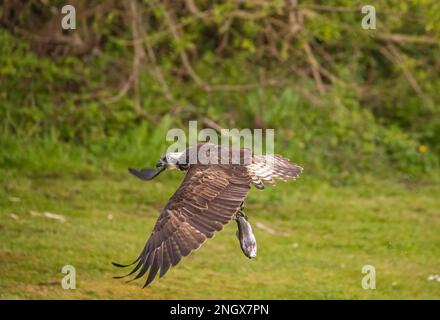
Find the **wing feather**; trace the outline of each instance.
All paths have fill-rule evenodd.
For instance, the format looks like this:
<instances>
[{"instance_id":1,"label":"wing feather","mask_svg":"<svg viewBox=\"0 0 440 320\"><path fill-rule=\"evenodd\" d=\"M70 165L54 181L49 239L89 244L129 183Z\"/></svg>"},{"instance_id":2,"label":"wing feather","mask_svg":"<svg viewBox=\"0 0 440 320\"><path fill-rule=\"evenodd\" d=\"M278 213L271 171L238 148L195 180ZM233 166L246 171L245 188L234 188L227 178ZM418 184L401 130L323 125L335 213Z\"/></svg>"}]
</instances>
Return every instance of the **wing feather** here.
<instances>
[{"instance_id":1,"label":"wing feather","mask_svg":"<svg viewBox=\"0 0 440 320\"><path fill-rule=\"evenodd\" d=\"M279 155L267 155L263 156L259 155L254 155L252 163L246 166L252 179L252 183L259 189L264 189L264 183L266 183L274 185L277 179L284 181L289 180L296 180L297 178L303 170L303 168L295 164L291 163L288 159L283 157Z\"/></svg>"},{"instance_id":2,"label":"wing feather","mask_svg":"<svg viewBox=\"0 0 440 320\"><path fill-rule=\"evenodd\" d=\"M154 279L159 271L159 277L163 277L171 267L177 265L183 257L188 255L194 250L198 249L208 238L212 238L215 232L223 229L224 224L228 223L243 202L250 188L251 179L248 172L244 166L224 165L192 165L189 169L184 180L161 213L147 242L138 258L134 263L138 262L134 268L127 276L138 272L132 280L138 279L148 272L148 276L144 286L148 286Z\"/></svg>"}]
</instances>

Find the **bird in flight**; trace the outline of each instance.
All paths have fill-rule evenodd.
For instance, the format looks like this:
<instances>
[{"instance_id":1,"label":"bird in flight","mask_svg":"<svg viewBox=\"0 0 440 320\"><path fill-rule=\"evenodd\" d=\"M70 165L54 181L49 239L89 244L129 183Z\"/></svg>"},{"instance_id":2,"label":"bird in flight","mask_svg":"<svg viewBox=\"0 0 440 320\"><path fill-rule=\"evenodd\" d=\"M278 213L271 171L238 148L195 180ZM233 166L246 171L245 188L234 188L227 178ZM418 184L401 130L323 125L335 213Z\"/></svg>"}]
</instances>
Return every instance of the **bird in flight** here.
<instances>
[{"instance_id":1,"label":"bird in flight","mask_svg":"<svg viewBox=\"0 0 440 320\"><path fill-rule=\"evenodd\" d=\"M177 169L186 172L186 177L161 212L150 236L139 256L131 264L125 265L113 263L116 267L126 267L136 264L131 272L124 276L114 278L122 278L137 273L135 277L130 281L138 279L149 272L144 287L148 286L154 279L159 271L160 278L166 274L170 267L178 264L181 259L200 247L209 238L213 238L215 231L221 231L230 220L235 219L238 226L238 236L243 253L249 258L254 258L256 254L256 242L250 225L244 212L244 201L252 185L262 191L265 184L275 185L275 180L295 180L303 170L300 166L293 164L287 159L279 155L258 155L245 148L230 148L212 144L198 144L180 152L168 153L157 162L156 169L129 170L133 175L143 180L152 180L166 169ZM198 156L195 161L191 157L191 153Z\"/></svg>"}]
</instances>

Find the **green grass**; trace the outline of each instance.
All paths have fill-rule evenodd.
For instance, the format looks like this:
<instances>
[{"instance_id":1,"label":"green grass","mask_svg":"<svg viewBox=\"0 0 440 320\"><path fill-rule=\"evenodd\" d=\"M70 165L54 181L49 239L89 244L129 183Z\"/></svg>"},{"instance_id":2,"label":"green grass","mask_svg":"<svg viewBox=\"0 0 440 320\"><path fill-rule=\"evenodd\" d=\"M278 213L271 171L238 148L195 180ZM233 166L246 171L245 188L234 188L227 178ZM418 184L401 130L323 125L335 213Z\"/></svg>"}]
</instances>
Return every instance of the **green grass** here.
<instances>
[{"instance_id":1,"label":"green grass","mask_svg":"<svg viewBox=\"0 0 440 320\"><path fill-rule=\"evenodd\" d=\"M440 273L440 186L431 182L419 182L415 183L381 180L365 177L355 185L334 187L304 175L301 180L260 191L255 189L250 192L245 210L254 228L258 243L258 258L249 261L241 252L235 234L236 224L232 223L169 272L166 276L145 289L141 288L143 281L127 283L111 278L126 271L111 266L111 261L128 262L137 256L151 231L159 210L179 185L180 173L167 172L153 182L142 182L121 171L38 172L15 169L11 171L1 170L0 223L0 299L198 299L410 299L440 299L440 282L427 280L428 275ZM77 274L77 290L65 290L61 288L61 268L68 264L75 266ZM361 288L362 266L368 264L376 266L376 290L365 290ZM64 215L66 222L33 215L29 211L48 212ZM255 226L257 222L274 229L275 235Z\"/></svg>"}]
</instances>

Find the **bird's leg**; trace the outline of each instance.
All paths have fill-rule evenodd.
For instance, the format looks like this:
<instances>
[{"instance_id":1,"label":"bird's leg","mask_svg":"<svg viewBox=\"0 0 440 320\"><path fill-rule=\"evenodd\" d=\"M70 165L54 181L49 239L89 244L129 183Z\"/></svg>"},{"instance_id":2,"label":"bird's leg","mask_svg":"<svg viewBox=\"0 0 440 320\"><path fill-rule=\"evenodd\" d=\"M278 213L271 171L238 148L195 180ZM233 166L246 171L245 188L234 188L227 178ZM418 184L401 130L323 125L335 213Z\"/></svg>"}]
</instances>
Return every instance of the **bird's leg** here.
<instances>
[{"instance_id":1,"label":"bird's leg","mask_svg":"<svg viewBox=\"0 0 440 320\"><path fill-rule=\"evenodd\" d=\"M239 217L242 217L246 219L247 221L248 219L248 218L244 212L243 209L244 211L244 203L243 201L240 205L240 207L237 211L234 216L234 218L237 222L239 219Z\"/></svg>"}]
</instances>

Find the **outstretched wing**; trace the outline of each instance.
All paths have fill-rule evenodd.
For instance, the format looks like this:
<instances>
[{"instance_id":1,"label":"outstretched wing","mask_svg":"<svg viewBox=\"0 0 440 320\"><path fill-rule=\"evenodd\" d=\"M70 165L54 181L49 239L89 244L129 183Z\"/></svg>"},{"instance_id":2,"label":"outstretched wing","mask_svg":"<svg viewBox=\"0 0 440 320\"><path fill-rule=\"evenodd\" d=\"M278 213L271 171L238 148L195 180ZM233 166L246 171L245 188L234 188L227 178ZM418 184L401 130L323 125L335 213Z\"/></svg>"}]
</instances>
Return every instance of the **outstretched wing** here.
<instances>
[{"instance_id":1,"label":"outstretched wing","mask_svg":"<svg viewBox=\"0 0 440 320\"><path fill-rule=\"evenodd\" d=\"M229 222L244 200L250 188L251 180L247 171L244 166L200 165L192 165L180 187L170 199L167 205L162 211L142 252L133 264L137 263L135 267L127 276L139 271L133 280L138 279L148 272L148 277L144 287L149 285L160 271L160 278L169 270L170 266L175 266L182 258L198 248L209 238L213 237L214 233L223 229L224 224Z\"/></svg>"},{"instance_id":2,"label":"outstretched wing","mask_svg":"<svg viewBox=\"0 0 440 320\"><path fill-rule=\"evenodd\" d=\"M283 157L279 155L253 155L252 163L246 166L250 175L252 179L253 184L259 189L264 189L264 183L274 185L276 179L283 180L283 181L290 180L295 180L303 170L303 168L295 164L290 163L288 159Z\"/></svg>"}]
</instances>

